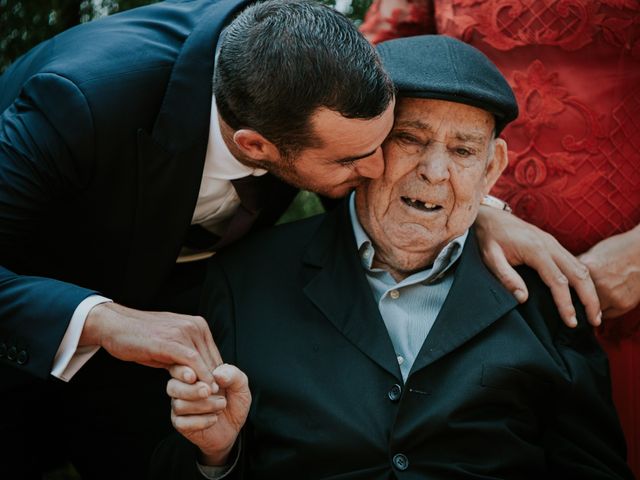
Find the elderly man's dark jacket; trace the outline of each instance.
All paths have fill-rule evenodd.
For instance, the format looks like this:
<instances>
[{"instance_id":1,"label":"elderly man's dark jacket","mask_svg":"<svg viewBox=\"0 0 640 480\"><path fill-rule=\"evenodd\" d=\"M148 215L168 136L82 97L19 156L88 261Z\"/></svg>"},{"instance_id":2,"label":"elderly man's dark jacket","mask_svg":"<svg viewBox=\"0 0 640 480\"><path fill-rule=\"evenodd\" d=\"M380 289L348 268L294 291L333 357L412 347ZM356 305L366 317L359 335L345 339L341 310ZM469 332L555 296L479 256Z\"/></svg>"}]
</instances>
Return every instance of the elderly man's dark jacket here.
<instances>
[{"instance_id":1,"label":"elderly man's dark jacket","mask_svg":"<svg viewBox=\"0 0 640 480\"><path fill-rule=\"evenodd\" d=\"M347 211L345 207L327 215L276 228L211 259L203 307L226 362L235 364L248 375L253 401L242 437L242 452L235 476L250 479L463 479L597 479L632 478L625 464L625 445L610 395L608 363L581 311L579 328L569 330L560 320L549 292L533 271L522 269L531 295L527 303L520 306L482 264L472 230L455 270L452 288L404 384L393 348L362 268ZM174 436L156 451L153 475L157 478L197 478L196 454L186 441Z\"/></svg>"}]
</instances>

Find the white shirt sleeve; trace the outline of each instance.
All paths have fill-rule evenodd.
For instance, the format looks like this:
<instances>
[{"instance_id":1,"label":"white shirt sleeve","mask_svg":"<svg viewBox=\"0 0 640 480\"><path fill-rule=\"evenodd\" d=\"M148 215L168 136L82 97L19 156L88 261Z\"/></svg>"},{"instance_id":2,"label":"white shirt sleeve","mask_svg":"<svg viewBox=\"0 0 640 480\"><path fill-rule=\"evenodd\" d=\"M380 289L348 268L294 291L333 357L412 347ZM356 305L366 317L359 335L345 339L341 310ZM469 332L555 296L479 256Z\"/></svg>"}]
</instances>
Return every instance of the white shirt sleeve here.
<instances>
[{"instance_id":1,"label":"white shirt sleeve","mask_svg":"<svg viewBox=\"0 0 640 480\"><path fill-rule=\"evenodd\" d=\"M95 306L102 303L113 301L99 295L91 295L81 302L76 308L60 345L54 358L51 374L67 383L91 357L99 350L100 346L84 346L78 347L79 340L87 317L91 309Z\"/></svg>"}]
</instances>

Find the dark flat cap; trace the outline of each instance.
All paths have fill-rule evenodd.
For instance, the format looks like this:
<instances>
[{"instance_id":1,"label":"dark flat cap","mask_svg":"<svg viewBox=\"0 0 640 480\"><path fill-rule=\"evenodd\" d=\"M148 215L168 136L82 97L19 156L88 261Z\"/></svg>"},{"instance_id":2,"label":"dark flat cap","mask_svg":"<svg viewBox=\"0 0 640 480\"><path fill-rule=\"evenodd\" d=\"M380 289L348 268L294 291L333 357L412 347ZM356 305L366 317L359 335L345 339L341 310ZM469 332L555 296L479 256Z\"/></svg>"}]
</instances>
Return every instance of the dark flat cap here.
<instances>
[{"instance_id":1,"label":"dark flat cap","mask_svg":"<svg viewBox=\"0 0 640 480\"><path fill-rule=\"evenodd\" d=\"M400 96L446 100L478 107L494 114L496 121L496 134L500 133L505 126L518 116L518 106L511 87L497 68L482 52L471 46L453 38L441 35L423 35L386 41L378 44L378 51L385 67L396 87Z\"/></svg>"}]
</instances>

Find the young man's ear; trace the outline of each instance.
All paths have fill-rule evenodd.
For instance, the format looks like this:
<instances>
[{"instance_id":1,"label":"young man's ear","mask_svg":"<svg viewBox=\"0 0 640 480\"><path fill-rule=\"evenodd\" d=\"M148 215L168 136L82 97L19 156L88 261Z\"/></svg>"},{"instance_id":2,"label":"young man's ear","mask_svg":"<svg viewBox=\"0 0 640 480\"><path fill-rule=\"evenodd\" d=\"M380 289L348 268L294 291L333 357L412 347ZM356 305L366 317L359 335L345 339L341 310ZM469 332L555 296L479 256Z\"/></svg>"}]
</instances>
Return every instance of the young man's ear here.
<instances>
[{"instance_id":1,"label":"young man's ear","mask_svg":"<svg viewBox=\"0 0 640 480\"><path fill-rule=\"evenodd\" d=\"M508 164L508 150L506 142L500 138L494 140L493 156L489 159L485 173L485 188L484 195L488 194Z\"/></svg>"},{"instance_id":2,"label":"young man's ear","mask_svg":"<svg viewBox=\"0 0 640 480\"><path fill-rule=\"evenodd\" d=\"M233 136L233 140L237 147L241 150L242 154L255 161L268 161L281 158L278 148L270 141L258 132L250 129L241 129L234 132Z\"/></svg>"}]
</instances>

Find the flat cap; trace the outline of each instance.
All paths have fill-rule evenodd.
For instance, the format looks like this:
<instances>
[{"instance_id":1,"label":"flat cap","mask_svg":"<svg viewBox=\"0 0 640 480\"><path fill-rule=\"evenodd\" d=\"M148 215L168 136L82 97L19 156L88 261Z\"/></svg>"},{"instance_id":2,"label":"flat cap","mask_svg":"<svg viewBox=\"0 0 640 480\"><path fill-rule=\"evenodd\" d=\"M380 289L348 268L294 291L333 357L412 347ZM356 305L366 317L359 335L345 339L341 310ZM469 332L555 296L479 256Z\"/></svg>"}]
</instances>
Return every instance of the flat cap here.
<instances>
[{"instance_id":1,"label":"flat cap","mask_svg":"<svg viewBox=\"0 0 640 480\"><path fill-rule=\"evenodd\" d=\"M494 114L496 122L496 134L500 133L504 127L518 116L518 107L513 91L504 77L497 68L482 52L471 46L453 38L442 35L424 35L391 40L378 44L378 50L385 68L396 86L399 96L446 100L478 107Z\"/></svg>"}]
</instances>

